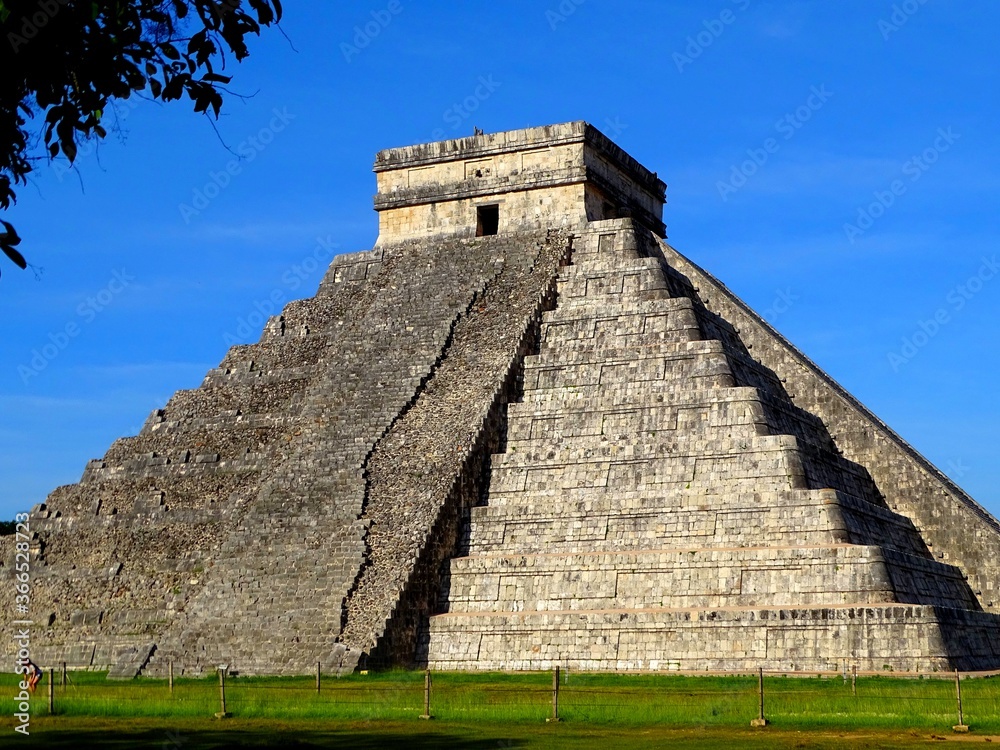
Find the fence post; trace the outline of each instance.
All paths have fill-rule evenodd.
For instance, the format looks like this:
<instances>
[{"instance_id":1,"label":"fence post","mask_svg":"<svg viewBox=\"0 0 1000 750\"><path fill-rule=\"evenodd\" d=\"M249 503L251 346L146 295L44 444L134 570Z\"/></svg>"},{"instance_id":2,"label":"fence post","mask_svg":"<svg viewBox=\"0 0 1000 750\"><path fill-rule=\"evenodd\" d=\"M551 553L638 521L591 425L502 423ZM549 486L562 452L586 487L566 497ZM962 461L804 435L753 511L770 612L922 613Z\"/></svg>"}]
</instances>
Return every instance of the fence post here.
<instances>
[{"instance_id":1,"label":"fence post","mask_svg":"<svg viewBox=\"0 0 1000 750\"><path fill-rule=\"evenodd\" d=\"M215 718L223 719L231 717L231 714L226 710L225 678L226 670L228 665L219 666L220 702L221 700L221 711L215 714Z\"/></svg>"},{"instance_id":2,"label":"fence post","mask_svg":"<svg viewBox=\"0 0 1000 750\"><path fill-rule=\"evenodd\" d=\"M168 684L169 690L171 695L173 695L174 683L174 678L173 663L171 660L168 664Z\"/></svg>"},{"instance_id":3,"label":"fence post","mask_svg":"<svg viewBox=\"0 0 1000 750\"><path fill-rule=\"evenodd\" d=\"M421 719L428 720L433 718L430 712L431 692L431 688L432 682L430 669L429 668L425 670L424 692L424 713L418 717Z\"/></svg>"},{"instance_id":4,"label":"fence post","mask_svg":"<svg viewBox=\"0 0 1000 750\"><path fill-rule=\"evenodd\" d=\"M321 664L318 660L316 670L316 691L318 695L321 691Z\"/></svg>"},{"instance_id":5,"label":"fence post","mask_svg":"<svg viewBox=\"0 0 1000 750\"><path fill-rule=\"evenodd\" d=\"M49 672L48 695L48 712L50 715L54 714L54 669L50 668Z\"/></svg>"},{"instance_id":6,"label":"fence post","mask_svg":"<svg viewBox=\"0 0 1000 750\"><path fill-rule=\"evenodd\" d=\"M559 722L560 720L558 713L559 679L560 670L559 666L555 666L553 670L552 691L552 716L545 721L550 722Z\"/></svg>"},{"instance_id":7,"label":"fence post","mask_svg":"<svg viewBox=\"0 0 1000 750\"><path fill-rule=\"evenodd\" d=\"M65 689L67 682L67 666L65 660L61 664L61 686Z\"/></svg>"},{"instance_id":8,"label":"fence post","mask_svg":"<svg viewBox=\"0 0 1000 750\"><path fill-rule=\"evenodd\" d=\"M758 706L759 710L757 718L751 721L751 727L764 727L768 723L765 717L764 706L764 693L763 670L761 666L758 671L758 698L759 696Z\"/></svg>"},{"instance_id":9,"label":"fence post","mask_svg":"<svg viewBox=\"0 0 1000 750\"><path fill-rule=\"evenodd\" d=\"M857 697L857 666L856 663L853 667L852 682L852 693L854 697Z\"/></svg>"},{"instance_id":10,"label":"fence post","mask_svg":"<svg viewBox=\"0 0 1000 750\"><path fill-rule=\"evenodd\" d=\"M960 672L956 669L955 674L955 678L958 718L958 724L953 726L953 730L958 733L969 733L969 727L965 724L964 719L962 702Z\"/></svg>"}]
</instances>

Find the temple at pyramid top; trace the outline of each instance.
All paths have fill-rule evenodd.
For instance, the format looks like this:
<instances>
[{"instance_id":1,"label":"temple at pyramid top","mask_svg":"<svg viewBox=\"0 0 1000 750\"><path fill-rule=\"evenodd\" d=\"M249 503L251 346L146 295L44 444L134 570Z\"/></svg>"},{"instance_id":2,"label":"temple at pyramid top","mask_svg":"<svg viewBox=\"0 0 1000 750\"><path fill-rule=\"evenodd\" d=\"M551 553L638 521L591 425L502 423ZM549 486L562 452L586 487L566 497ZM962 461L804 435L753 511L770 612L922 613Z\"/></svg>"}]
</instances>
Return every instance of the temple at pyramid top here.
<instances>
[{"instance_id":1,"label":"temple at pyramid top","mask_svg":"<svg viewBox=\"0 0 1000 750\"><path fill-rule=\"evenodd\" d=\"M439 235L482 236L549 227L580 228L593 221L630 217L659 236L666 236L662 216L666 185L592 125L582 121L566 123L383 150L376 155L375 167L378 189L374 205L379 214L379 244Z\"/></svg>"}]
</instances>

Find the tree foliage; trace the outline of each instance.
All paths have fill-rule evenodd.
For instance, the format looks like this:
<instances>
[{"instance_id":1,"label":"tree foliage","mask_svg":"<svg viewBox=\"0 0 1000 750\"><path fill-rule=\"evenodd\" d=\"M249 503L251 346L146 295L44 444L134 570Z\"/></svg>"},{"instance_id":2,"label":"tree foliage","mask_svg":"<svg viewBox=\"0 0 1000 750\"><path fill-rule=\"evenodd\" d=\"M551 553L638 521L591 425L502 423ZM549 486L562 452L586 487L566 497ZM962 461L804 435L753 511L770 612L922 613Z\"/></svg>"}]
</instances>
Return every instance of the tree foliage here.
<instances>
[{"instance_id":1,"label":"tree foliage","mask_svg":"<svg viewBox=\"0 0 1000 750\"><path fill-rule=\"evenodd\" d=\"M15 185L25 184L36 162L63 156L73 163L81 140L107 137L104 116L110 102L140 95L165 102L188 97L195 111L218 118L223 100L227 51L237 62L248 56L247 36L280 21L282 8L280 0L0 0L0 209L9 209L16 200ZM13 225L0 219L0 250L19 267L26 268L26 260L16 248L21 241Z\"/></svg>"}]
</instances>

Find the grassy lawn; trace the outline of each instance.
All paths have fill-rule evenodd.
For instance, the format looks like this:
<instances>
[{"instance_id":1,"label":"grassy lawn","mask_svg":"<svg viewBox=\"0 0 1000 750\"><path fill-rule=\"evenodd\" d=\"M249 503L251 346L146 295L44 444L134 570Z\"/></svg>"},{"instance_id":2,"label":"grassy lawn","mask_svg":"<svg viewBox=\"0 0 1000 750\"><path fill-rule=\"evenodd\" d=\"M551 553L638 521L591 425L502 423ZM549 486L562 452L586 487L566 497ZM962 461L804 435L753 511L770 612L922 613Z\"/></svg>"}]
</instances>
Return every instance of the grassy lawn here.
<instances>
[{"instance_id":1,"label":"grassy lawn","mask_svg":"<svg viewBox=\"0 0 1000 750\"><path fill-rule=\"evenodd\" d=\"M397 748L457 750L598 748L604 750L644 750L657 747L686 748L735 748L750 750L816 748L879 748L888 750L937 745L950 736L928 732L875 730L867 731L796 730L735 728L678 728L661 726L623 727L571 723L547 724L543 722L495 724L460 722L335 722L312 720L229 719L224 722L202 719L136 719L56 718L33 722L30 739L0 740L0 746L44 747L71 750L78 748L106 748L110 750L130 750L134 748L174 748L186 750L220 750L231 747L270 748L346 748L354 750Z\"/></svg>"},{"instance_id":2,"label":"grassy lawn","mask_svg":"<svg viewBox=\"0 0 1000 750\"><path fill-rule=\"evenodd\" d=\"M238 744L249 747L439 747L446 748L613 747L717 747L738 742L738 747L907 747L954 737L950 727L957 722L954 681L946 679L904 679L885 676L858 678L857 696L842 678L765 678L765 712L772 725L762 730L750 730L749 721L757 715L757 680L753 677L712 677L562 673L558 724L545 723L552 710L552 673L434 673L430 721L422 721L424 673L392 672L324 679L317 695L314 678L269 678L229 677L226 686L227 709L234 717L223 721L211 718L220 708L218 678L176 679L172 696L165 680L106 681L104 673L69 672L69 685L55 685L56 716L47 716L47 676L32 702L31 747L94 747L221 748ZM965 717L979 743L989 734L1000 734L1000 678L962 680ZM0 674L0 695L16 695L14 675ZM0 748L13 744L0 734Z\"/></svg>"}]
</instances>

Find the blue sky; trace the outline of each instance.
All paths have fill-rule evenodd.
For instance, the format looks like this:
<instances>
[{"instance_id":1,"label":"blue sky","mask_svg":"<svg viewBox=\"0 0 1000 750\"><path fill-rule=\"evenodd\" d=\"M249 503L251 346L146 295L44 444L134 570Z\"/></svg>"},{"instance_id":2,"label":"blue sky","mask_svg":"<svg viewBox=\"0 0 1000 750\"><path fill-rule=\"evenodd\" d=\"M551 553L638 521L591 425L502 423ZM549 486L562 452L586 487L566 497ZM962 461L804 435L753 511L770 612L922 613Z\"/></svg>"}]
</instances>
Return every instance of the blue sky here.
<instances>
[{"instance_id":1,"label":"blue sky","mask_svg":"<svg viewBox=\"0 0 1000 750\"><path fill-rule=\"evenodd\" d=\"M722 280L913 445L995 514L1000 513L1000 406L995 325L1000 312L998 91L1000 6L985 0L916 0L617 2L574 0L486 4L404 0L344 3L286 1L285 38L272 30L254 42L250 59L235 69L234 89L250 98L228 98L216 129L182 105L132 101L117 106L118 132L96 150L84 145L75 172L62 163L42 166L5 218L16 223L34 269L24 273L5 262L0 284L0 518L28 508L58 485L77 481L88 459L102 456L115 437L137 433L147 415L178 389L196 387L232 343L255 341L272 298L285 301L313 294L332 253L369 249L377 236L372 165L377 149L433 140L580 119L594 123L669 184L665 218L671 243Z\"/></svg>"}]
</instances>

